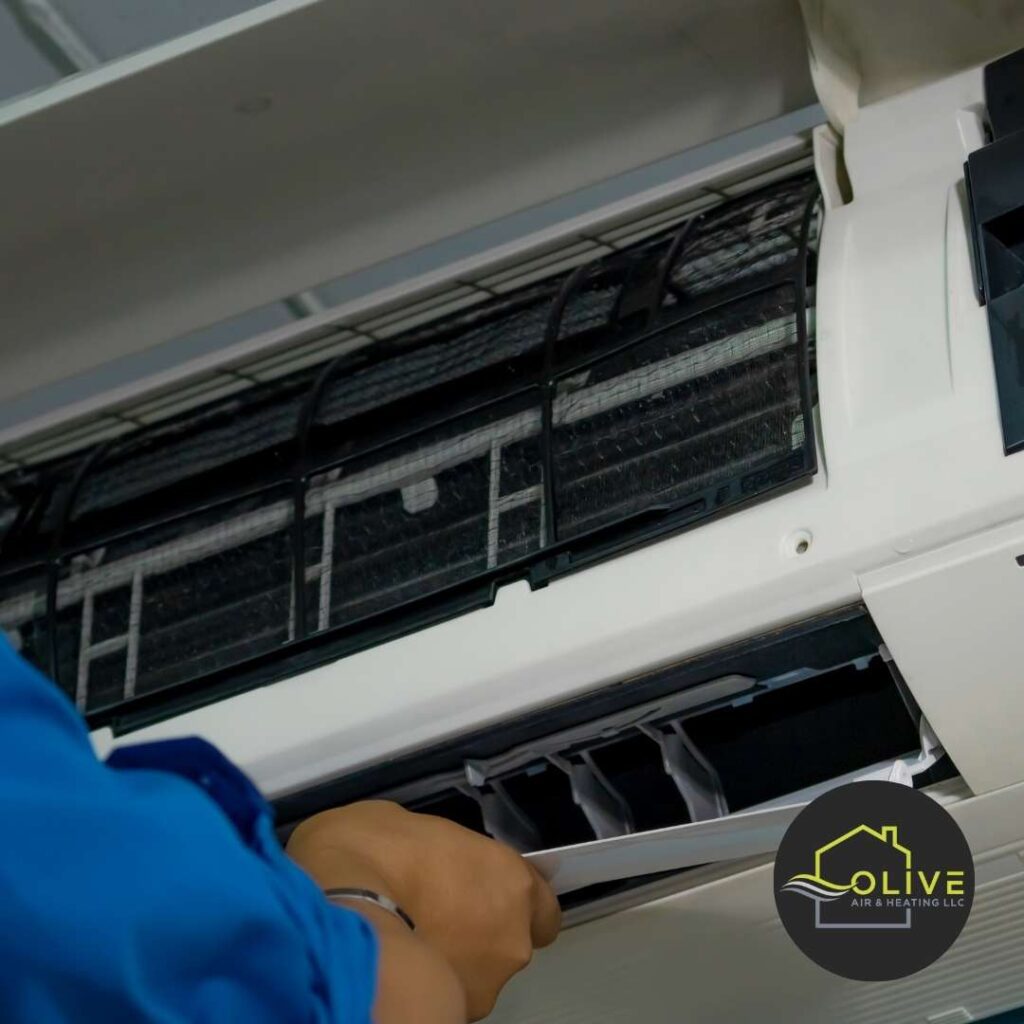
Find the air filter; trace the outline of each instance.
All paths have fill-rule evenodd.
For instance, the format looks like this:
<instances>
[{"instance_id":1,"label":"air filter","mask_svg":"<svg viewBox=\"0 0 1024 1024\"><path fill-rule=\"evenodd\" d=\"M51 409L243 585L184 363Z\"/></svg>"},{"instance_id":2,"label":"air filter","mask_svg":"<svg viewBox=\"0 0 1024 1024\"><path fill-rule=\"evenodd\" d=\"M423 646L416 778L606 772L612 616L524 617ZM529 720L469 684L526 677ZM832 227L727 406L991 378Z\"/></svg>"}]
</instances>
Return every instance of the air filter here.
<instances>
[{"instance_id":1,"label":"air filter","mask_svg":"<svg viewBox=\"0 0 1024 1024\"><path fill-rule=\"evenodd\" d=\"M627 249L261 385L248 386L157 425L130 431L72 458L0 477L0 623L29 657L54 676L94 724L140 722L274 679L489 602L497 585L524 576L536 584L805 481L815 469L807 315L817 194L812 179L803 174L705 211Z\"/></svg>"}]
</instances>

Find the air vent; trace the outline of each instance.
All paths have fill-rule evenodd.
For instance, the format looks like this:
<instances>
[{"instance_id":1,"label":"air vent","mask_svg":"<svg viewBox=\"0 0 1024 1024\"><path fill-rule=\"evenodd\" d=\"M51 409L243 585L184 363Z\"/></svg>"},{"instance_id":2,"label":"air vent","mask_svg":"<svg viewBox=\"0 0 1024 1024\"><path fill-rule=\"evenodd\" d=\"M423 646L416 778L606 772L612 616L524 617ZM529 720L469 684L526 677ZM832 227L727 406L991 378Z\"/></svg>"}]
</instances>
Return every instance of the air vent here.
<instances>
[{"instance_id":1,"label":"air vent","mask_svg":"<svg viewBox=\"0 0 1024 1024\"><path fill-rule=\"evenodd\" d=\"M898 677L879 652L880 639L864 613L853 610L770 637L760 639L559 706L321 786L279 801L279 816L286 825L334 803L369 797L393 799L412 809L445 817L527 852L698 821L790 800L809 799L814 792L917 752L921 748L916 710L904 700ZM947 758L935 778L953 772Z\"/></svg>"},{"instance_id":2,"label":"air vent","mask_svg":"<svg viewBox=\"0 0 1024 1024\"><path fill-rule=\"evenodd\" d=\"M94 723L130 727L338 656L491 601L495 586L524 576L536 584L805 481L815 471L806 288L813 269L816 188L811 177L799 175L668 225L594 261L494 296L421 309L363 326L357 349L351 333L290 373L201 402L174 418L109 439L79 455L0 477L0 623L27 654L52 674ZM605 770L573 762L568 775Z\"/></svg>"},{"instance_id":3,"label":"air vent","mask_svg":"<svg viewBox=\"0 0 1024 1024\"><path fill-rule=\"evenodd\" d=\"M521 850L537 850L712 818L755 807L918 749L918 736L886 665L879 656L837 667L799 682L732 677L711 681L668 698L541 739L488 760L468 759L452 774L433 776L382 794L415 809L448 816L449 801L470 799L480 808L471 823ZM868 736L849 727L852 720L873 722ZM466 823L465 811L452 817Z\"/></svg>"}]
</instances>

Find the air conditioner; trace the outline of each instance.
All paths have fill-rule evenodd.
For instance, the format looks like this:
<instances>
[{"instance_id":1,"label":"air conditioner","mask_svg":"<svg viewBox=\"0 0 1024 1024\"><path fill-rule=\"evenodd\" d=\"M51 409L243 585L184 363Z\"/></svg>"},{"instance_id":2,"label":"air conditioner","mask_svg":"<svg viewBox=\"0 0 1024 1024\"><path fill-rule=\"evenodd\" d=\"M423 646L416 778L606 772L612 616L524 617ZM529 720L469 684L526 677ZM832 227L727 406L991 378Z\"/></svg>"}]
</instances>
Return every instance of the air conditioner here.
<instances>
[{"instance_id":1,"label":"air conditioner","mask_svg":"<svg viewBox=\"0 0 1024 1024\"><path fill-rule=\"evenodd\" d=\"M1024 661L1024 396L1021 357L1024 66L1020 17L945 3L889 16L877 5L804 4L814 85L825 108L807 108L811 79L785 56L805 43L794 10L752 3L744 27L686 8L686 36L724 47L738 106L716 123L673 87L685 72L656 58L678 13L658 4L650 37L622 32L627 4L610 4L611 26L579 9L570 33L532 5L524 15L564 58L580 40L634 47L650 93L652 123L684 127L675 164L656 149L669 143L625 102L619 122L587 127L570 65L536 72L563 88L531 126L493 125L506 157L482 149L468 113L443 152L402 122L432 188L388 171L352 186L372 209L365 224L309 162L325 139L322 123L271 127L293 150L261 151L250 120L223 131L204 98L226 87L227 68L294 38L316 49L330 27L382 31L371 10L340 13L315 3L279 4L241 31L218 31L11 112L0 128L37 162L65 117L136 116L140 132L91 157L86 193L131 153L147 170L145 119L131 112L140 89L168 107L188 103L212 148L208 181L181 181L182 224L165 224L167 267L156 267L153 179L127 184L130 202L105 214L132 228L73 275L55 239L83 221L83 206L53 193L46 232L14 217L11 238L68 284L64 316L16 295L10 321L52 355L94 341L121 374L149 310L166 338L228 314L240 335L168 365L23 416L0 434L0 625L80 706L101 753L122 742L198 732L222 746L275 801L282 833L307 814L342 801L384 795L534 851L799 802L841 782L916 762L915 783L949 806L974 845L980 884L974 916L954 955L909 982L853 991L805 964L774 923L766 855L584 887L565 899L571 929L499 1006L497 1020L677 1020L757 1020L919 1021L961 1006L977 1017L1024 1001L1017 943L992 944L1024 914L1024 754L1018 741L1019 667ZM301 74L282 56L244 87L289 101L338 87L311 57ZM434 268L346 299L352 272L430 241ZM303 317L269 326L249 311L283 282L306 303ZM10 393L52 394L59 372L24 353ZM290 224L275 189L298 181L326 228ZM517 89L462 50L450 58L496 91L486 102L513 109ZM99 273L132 282L125 317L95 311ZM446 262L438 238L476 230L474 252ZM450 104L449 84L422 52L415 71ZM258 225L240 227L235 188L268 211ZM217 237L185 200L198 204L236 247L226 270ZM547 129L566 123L564 162L555 168ZM551 181L583 191L549 210ZM662 181L637 175L635 165L659 158ZM500 245L478 233L485 221L503 225ZM740 992L722 980L723 958L737 968ZM935 28L926 53L917 42L922 18ZM752 64L768 25L776 46ZM388 148L361 121L362 143ZM628 135L638 156L609 151ZM341 268L342 285L311 287Z\"/></svg>"}]
</instances>

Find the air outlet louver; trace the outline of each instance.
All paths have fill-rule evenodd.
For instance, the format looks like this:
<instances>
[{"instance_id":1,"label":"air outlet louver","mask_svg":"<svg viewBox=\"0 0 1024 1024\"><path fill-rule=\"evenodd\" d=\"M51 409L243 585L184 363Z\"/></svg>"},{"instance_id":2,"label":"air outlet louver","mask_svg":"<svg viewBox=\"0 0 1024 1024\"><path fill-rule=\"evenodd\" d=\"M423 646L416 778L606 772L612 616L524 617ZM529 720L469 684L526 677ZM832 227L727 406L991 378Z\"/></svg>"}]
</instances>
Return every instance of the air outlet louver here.
<instances>
[{"instance_id":1,"label":"air outlet louver","mask_svg":"<svg viewBox=\"0 0 1024 1024\"><path fill-rule=\"evenodd\" d=\"M813 268L814 180L803 174L716 207L596 261L210 403L168 421L112 439L80 456L0 477L0 623L31 658L53 674L95 724L131 725L268 680L488 602L500 582L525 576L537 583L804 480L814 471L806 285Z\"/></svg>"},{"instance_id":2,"label":"air outlet louver","mask_svg":"<svg viewBox=\"0 0 1024 1024\"><path fill-rule=\"evenodd\" d=\"M795 683L768 686L749 677L726 677L570 731L548 736L488 760L467 759L455 772L425 778L382 795L415 809L452 817L523 850L535 850L713 818L752 807L905 754L917 747L916 731L883 660L877 657ZM855 719L876 723L867 738L848 727ZM455 806L467 799L479 807L477 816Z\"/></svg>"},{"instance_id":3,"label":"air outlet louver","mask_svg":"<svg viewBox=\"0 0 1024 1024\"><path fill-rule=\"evenodd\" d=\"M714 818L768 804L808 799L811 793L915 753L920 747L918 709L903 694L901 679L879 652L882 640L862 610L850 609L575 699L319 785L277 802L283 829L324 807L369 797L393 799L412 809L441 816L528 852ZM946 757L921 782L947 777L955 771Z\"/></svg>"}]
</instances>

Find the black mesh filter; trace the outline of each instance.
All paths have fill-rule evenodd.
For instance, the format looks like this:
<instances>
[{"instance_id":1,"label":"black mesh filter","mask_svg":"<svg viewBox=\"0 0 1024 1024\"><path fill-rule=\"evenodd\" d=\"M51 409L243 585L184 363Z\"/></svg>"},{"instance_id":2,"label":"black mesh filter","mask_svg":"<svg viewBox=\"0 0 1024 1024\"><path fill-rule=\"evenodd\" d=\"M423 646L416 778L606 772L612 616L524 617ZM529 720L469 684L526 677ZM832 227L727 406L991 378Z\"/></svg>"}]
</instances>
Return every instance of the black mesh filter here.
<instances>
[{"instance_id":1,"label":"black mesh filter","mask_svg":"<svg viewBox=\"0 0 1024 1024\"><path fill-rule=\"evenodd\" d=\"M0 479L0 522L5 523L0 529L0 574L11 565L35 560L46 555L49 548L48 540L61 517L76 470L84 459L80 454L43 466L15 470Z\"/></svg>"},{"instance_id":2,"label":"black mesh filter","mask_svg":"<svg viewBox=\"0 0 1024 1024\"><path fill-rule=\"evenodd\" d=\"M517 362L542 348L550 306L558 291L556 280L476 307L383 343L375 349L346 360L327 384L319 401L317 422L322 425L336 425L365 412L382 408L488 369L497 368L503 378ZM391 356L382 360L381 352Z\"/></svg>"},{"instance_id":3,"label":"black mesh filter","mask_svg":"<svg viewBox=\"0 0 1024 1024\"><path fill-rule=\"evenodd\" d=\"M20 507L14 500L12 496L6 494L0 489L0 546L2 546L3 540L8 531L13 527L20 513Z\"/></svg>"},{"instance_id":4,"label":"black mesh filter","mask_svg":"<svg viewBox=\"0 0 1024 1024\"><path fill-rule=\"evenodd\" d=\"M801 175L672 226L651 239L588 264L282 378L237 393L50 465L8 474L0 484L0 623L96 722L138 721L276 677L487 602L500 582L525 577L536 583L807 478L814 470L806 307L812 179Z\"/></svg>"},{"instance_id":5,"label":"black mesh filter","mask_svg":"<svg viewBox=\"0 0 1024 1024\"><path fill-rule=\"evenodd\" d=\"M270 491L175 519L61 559L58 592L58 680L84 710L94 712L112 707L135 697L170 687L261 655L286 642L292 635L291 495L287 489Z\"/></svg>"},{"instance_id":6,"label":"black mesh filter","mask_svg":"<svg viewBox=\"0 0 1024 1024\"><path fill-rule=\"evenodd\" d=\"M306 560L308 589L307 606L318 629L358 619L490 571L539 549L542 500L539 403L530 400L496 405L375 451L311 478L306 495Z\"/></svg>"},{"instance_id":7,"label":"black mesh filter","mask_svg":"<svg viewBox=\"0 0 1024 1024\"><path fill-rule=\"evenodd\" d=\"M0 628L14 648L35 665L47 670L50 659L50 650L47 613L47 575L45 567L38 566L7 576L0 576Z\"/></svg>"},{"instance_id":8,"label":"black mesh filter","mask_svg":"<svg viewBox=\"0 0 1024 1024\"><path fill-rule=\"evenodd\" d=\"M671 292L679 299L691 298L740 281L775 271L793 262L802 248L801 231L807 196L806 179L797 178L783 184L724 205L707 214L697 225L670 274Z\"/></svg>"},{"instance_id":9,"label":"black mesh filter","mask_svg":"<svg viewBox=\"0 0 1024 1024\"><path fill-rule=\"evenodd\" d=\"M151 515L155 502L182 499L191 504L246 478L264 480L289 473L300 409L314 378L308 370L270 390L252 389L154 429L142 431L110 446L84 476L72 507L72 523L102 517L109 528L111 508L129 513L128 524ZM182 493L182 486L196 489L193 495ZM231 472L226 480L222 475L226 468ZM205 482L217 477L217 484Z\"/></svg>"},{"instance_id":10,"label":"black mesh filter","mask_svg":"<svg viewBox=\"0 0 1024 1024\"><path fill-rule=\"evenodd\" d=\"M799 342L793 288L788 286L720 307L704 317L683 322L560 382L553 413L553 444L559 538L570 538L649 509L688 506L691 514L705 513L738 498L749 475L802 453L804 443Z\"/></svg>"}]
</instances>

